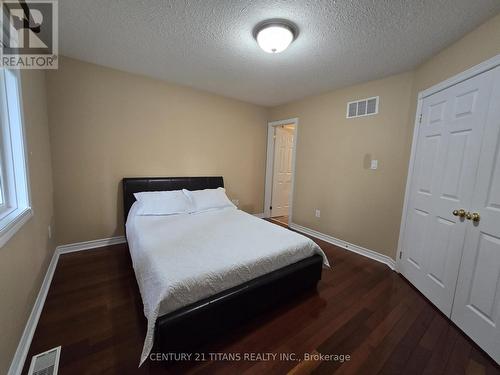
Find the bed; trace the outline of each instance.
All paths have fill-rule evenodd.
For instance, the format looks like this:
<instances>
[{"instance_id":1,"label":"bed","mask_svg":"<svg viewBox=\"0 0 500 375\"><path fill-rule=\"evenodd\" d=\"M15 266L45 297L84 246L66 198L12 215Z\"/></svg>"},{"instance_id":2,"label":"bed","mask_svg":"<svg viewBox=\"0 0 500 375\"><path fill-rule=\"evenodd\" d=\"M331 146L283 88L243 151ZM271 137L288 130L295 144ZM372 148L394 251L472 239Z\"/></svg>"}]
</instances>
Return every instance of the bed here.
<instances>
[{"instance_id":1,"label":"bed","mask_svg":"<svg viewBox=\"0 0 500 375\"><path fill-rule=\"evenodd\" d=\"M197 213L165 216L138 216L134 193L154 191L215 189L224 186L223 177L184 177L180 178L123 178L124 209L127 239L134 269L144 305L144 313L149 322L141 362L146 360L153 347L156 352L184 352L192 350L209 340L211 336L217 335L251 318L261 312L291 297L314 287L321 278L322 266L328 266L328 260L319 247L308 238L233 208L226 208Z\"/></svg>"}]
</instances>

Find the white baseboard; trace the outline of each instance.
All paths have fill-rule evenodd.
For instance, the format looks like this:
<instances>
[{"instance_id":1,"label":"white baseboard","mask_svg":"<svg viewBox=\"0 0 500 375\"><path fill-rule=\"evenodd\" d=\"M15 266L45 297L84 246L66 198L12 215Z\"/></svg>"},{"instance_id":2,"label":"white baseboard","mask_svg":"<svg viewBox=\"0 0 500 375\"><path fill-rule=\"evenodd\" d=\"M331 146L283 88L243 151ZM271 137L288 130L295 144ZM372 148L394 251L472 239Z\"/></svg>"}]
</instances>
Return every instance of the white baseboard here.
<instances>
[{"instance_id":1,"label":"white baseboard","mask_svg":"<svg viewBox=\"0 0 500 375\"><path fill-rule=\"evenodd\" d=\"M125 236L118 236L109 238L94 240L64 245L59 246L55 249L61 254L69 253L74 252L98 248L108 246L124 243L126 242Z\"/></svg>"},{"instance_id":2,"label":"white baseboard","mask_svg":"<svg viewBox=\"0 0 500 375\"><path fill-rule=\"evenodd\" d=\"M383 255L375 251L341 240L336 238L294 223L290 223L290 228L303 233L340 247L364 256L379 262L385 264L390 268L396 272L396 262L391 258L385 255Z\"/></svg>"},{"instance_id":3,"label":"white baseboard","mask_svg":"<svg viewBox=\"0 0 500 375\"><path fill-rule=\"evenodd\" d=\"M113 245L126 242L126 238L123 236L108 238L65 245L56 247L48 267L43 281L27 322L9 369L8 375L17 375L21 374L31 343L34 334L48 293L53 277L60 255L73 252Z\"/></svg>"},{"instance_id":4,"label":"white baseboard","mask_svg":"<svg viewBox=\"0 0 500 375\"><path fill-rule=\"evenodd\" d=\"M256 213L252 215L259 218L264 218L265 216L266 215L262 212L263 213Z\"/></svg>"},{"instance_id":5,"label":"white baseboard","mask_svg":"<svg viewBox=\"0 0 500 375\"><path fill-rule=\"evenodd\" d=\"M38 294L22 335L8 372L8 375L17 375L21 374L30 346L39 319L44 305L57 264L59 256L57 249L54 252Z\"/></svg>"}]
</instances>

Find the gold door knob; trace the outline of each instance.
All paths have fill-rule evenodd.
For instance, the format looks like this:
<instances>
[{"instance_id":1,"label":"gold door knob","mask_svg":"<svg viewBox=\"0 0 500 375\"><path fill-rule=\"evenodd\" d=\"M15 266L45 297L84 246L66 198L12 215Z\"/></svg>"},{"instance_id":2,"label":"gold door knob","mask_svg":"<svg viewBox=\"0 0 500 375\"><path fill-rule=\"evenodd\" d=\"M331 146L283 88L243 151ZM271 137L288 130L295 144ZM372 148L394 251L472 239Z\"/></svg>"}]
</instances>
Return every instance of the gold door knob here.
<instances>
[{"instance_id":1,"label":"gold door knob","mask_svg":"<svg viewBox=\"0 0 500 375\"><path fill-rule=\"evenodd\" d=\"M467 218L467 219L471 220L476 223L480 221L480 217L479 213L475 212L471 214L469 212Z\"/></svg>"},{"instance_id":2,"label":"gold door knob","mask_svg":"<svg viewBox=\"0 0 500 375\"><path fill-rule=\"evenodd\" d=\"M471 220L472 218L472 214L469 212L467 212L465 216L467 220Z\"/></svg>"},{"instance_id":3,"label":"gold door knob","mask_svg":"<svg viewBox=\"0 0 500 375\"><path fill-rule=\"evenodd\" d=\"M455 210L452 212L454 216L458 216L462 218L466 216L467 213L466 212L464 209L459 209L461 210Z\"/></svg>"}]
</instances>

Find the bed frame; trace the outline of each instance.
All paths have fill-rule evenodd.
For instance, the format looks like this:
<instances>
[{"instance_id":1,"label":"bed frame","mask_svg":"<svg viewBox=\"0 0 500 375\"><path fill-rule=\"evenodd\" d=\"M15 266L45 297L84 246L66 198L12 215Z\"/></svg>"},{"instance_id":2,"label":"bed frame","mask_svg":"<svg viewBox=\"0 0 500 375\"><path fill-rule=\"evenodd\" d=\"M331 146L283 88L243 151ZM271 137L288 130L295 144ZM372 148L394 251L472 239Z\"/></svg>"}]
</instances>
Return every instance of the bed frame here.
<instances>
[{"instance_id":1,"label":"bed frame","mask_svg":"<svg viewBox=\"0 0 500 375\"><path fill-rule=\"evenodd\" d=\"M216 336L236 326L298 294L315 288L321 277L323 258L319 255L315 255L301 261L262 276L175 311L159 317L156 323L155 344L153 351L166 353L171 352L188 352L195 349L208 342L210 338ZM181 189L196 190L223 187L223 177L179 177L153 178L145 177L143 178L123 178L124 215L126 220L129 211L135 199L133 194L137 192L177 190Z\"/></svg>"}]
</instances>

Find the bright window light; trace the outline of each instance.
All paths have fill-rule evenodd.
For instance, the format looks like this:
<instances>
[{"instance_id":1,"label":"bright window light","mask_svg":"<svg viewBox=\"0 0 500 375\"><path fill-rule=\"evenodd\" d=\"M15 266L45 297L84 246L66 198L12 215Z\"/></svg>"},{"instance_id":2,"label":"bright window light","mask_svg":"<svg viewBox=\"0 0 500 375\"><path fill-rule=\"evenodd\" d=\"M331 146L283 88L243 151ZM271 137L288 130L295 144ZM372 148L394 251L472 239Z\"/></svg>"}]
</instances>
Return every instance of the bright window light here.
<instances>
[{"instance_id":1,"label":"bright window light","mask_svg":"<svg viewBox=\"0 0 500 375\"><path fill-rule=\"evenodd\" d=\"M19 72L6 69L0 69L0 247L4 245L10 238L32 215L29 193L27 165L23 124L21 96L21 84Z\"/></svg>"}]
</instances>

